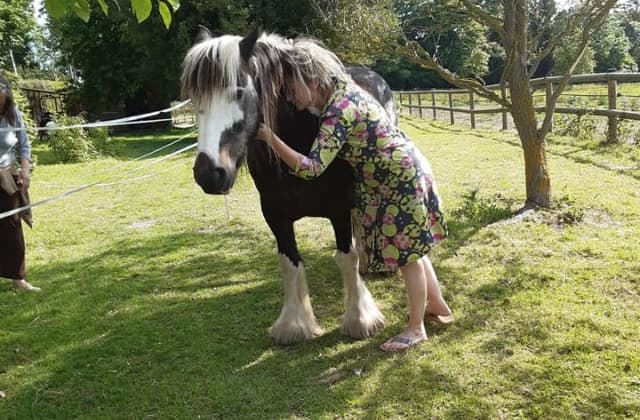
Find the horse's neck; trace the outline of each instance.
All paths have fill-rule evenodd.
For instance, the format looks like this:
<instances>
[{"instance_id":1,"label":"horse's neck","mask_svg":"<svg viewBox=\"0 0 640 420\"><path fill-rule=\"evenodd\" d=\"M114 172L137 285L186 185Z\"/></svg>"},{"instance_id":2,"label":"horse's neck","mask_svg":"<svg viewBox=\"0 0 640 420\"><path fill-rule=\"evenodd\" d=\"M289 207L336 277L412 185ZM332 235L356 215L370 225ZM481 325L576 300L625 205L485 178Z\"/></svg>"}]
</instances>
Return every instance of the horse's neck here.
<instances>
[{"instance_id":1,"label":"horse's neck","mask_svg":"<svg viewBox=\"0 0 640 420\"><path fill-rule=\"evenodd\" d=\"M312 146L313 142L317 135L319 126L319 119L307 111L298 111L292 106L282 101L279 107L278 119L279 135L285 143L300 153L307 154Z\"/></svg>"}]
</instances>

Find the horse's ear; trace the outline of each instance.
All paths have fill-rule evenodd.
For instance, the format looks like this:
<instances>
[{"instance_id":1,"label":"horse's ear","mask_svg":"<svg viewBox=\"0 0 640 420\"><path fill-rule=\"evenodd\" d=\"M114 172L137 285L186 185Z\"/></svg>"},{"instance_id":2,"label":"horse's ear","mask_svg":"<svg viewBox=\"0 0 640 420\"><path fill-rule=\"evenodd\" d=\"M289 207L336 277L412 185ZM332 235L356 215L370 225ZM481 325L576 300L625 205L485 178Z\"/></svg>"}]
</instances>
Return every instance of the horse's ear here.
<instances>
[{"instance_id":1,"label":"horse's ear","mask_svg":"<svg viewBox=\"0 0 640 420\"><path fill-rule=\"evenodd\" d=\"M262 28L258 25L244 38L240 42L239 46L241 58L246 62L248 62L253 53L254 48L258 38L262 33Z\"/></svg>"},{"instance_id":2,"label":"horse's ear","mask_svg":"<svg viewBox=\"0 0 640 420\"><path fill-rule=\"evenodd\" d=\"M208 28L202 25L198 25L200 30L197 37L196 36L196 41L197 43L205 41L212 38L212 34Z\"/></svg>"}]
</instances>

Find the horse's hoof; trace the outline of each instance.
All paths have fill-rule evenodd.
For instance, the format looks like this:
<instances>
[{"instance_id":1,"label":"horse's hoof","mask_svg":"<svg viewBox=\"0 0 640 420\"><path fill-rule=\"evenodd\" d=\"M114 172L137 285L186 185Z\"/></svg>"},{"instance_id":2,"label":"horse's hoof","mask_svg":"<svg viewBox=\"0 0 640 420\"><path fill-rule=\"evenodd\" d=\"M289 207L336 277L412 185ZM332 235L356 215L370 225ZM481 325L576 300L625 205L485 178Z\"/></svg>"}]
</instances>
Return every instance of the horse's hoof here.
<instances>
[{"instance_id":1,"label":"horse's hoof","mask_svg":"<svg viewBox=\"0 0 640 420\"><path fill-rule=\"evenodd\" d=\"M380 314L376 315L366 320L356 319L349 320L345 319L342 324L341 329L342 333L354 339L362 339L370 337L381 331L384 326L384 317Z\"/></svg>"},{"instance_id":2,"label":"horse's hoof","mask_svg":"<svg viewBox=\"0 0 640 420\"><path fill-rule=\"evenodd\" d=\"M269 335L278 345L290 345L298 343L317 336L322 335L323 331L317 324L308 326L287 324L274 324L269 331Z\"/></svg>"}]
</instances>

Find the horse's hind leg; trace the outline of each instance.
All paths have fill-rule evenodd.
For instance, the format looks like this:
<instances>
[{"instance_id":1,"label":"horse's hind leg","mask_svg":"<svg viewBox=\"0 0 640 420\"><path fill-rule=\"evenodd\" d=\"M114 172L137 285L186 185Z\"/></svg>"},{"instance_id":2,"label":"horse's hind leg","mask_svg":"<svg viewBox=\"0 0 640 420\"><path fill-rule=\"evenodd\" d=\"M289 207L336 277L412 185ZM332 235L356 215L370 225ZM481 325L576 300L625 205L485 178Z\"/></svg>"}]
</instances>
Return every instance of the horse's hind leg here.
<instances>
[{"instance_id":1,"label":"horse's hind leg","mask_svg":"<svg viewBox=\"0 0 640 420\"><path fill-rule=\"evenodd\" d=\"M336 235L337 247L335 258L343 279L345 299L345 312L341 327L341 331L353 338L359 339L371 336L380 331L384 325L384 318L377 306L360 275L359 268L359 259L357 251L351 245L351 222L349 217L345 218L332 219L332 223Z\"/></svg>"},{"instance_id":2,"label":"horse's hind leg","mask_svg":"<svg viewBox=\"0 0 640 420\"><path fill-rule=\"evenodd\" d=\"M269 334L277 343L285 345L300 342L318 335L322 334L322 330L317 323L310 301L308 287L303 263L298 253L294 235L293 222L286 220L268 220L267 221L277 239L281 270L283 275L284 293L284 303L280 315L270 329Z\"/></svg>"}]
</instances>

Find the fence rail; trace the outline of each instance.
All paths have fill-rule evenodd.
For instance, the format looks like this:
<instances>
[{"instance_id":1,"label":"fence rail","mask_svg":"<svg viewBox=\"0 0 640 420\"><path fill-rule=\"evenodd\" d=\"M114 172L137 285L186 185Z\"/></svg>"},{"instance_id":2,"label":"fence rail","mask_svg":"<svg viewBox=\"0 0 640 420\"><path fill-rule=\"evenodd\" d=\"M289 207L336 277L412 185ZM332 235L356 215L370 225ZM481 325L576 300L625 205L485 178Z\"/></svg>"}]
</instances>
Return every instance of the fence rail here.
<instances>
[{"instance_id":1,"label":"fence rail","mask_svg":"<svg viewBox=\"0 0 640 420\"><path fill-rule=\"evenodd\" d=\"M476 116L487 114L502 114L502 129L507 131L509 118L508 111L503 107L492 107L482 106L477 99L477 95L471 91L463 89L431 89L433 90L399 91L394 91L394 97L401 112L408 110L409 114L425 118L426 114L431 114L433 119L437 119L437 111L448 112L450 124L455 124L455 114L460 113L469 115L471 128L476 129ZM616 73L576 75L569 80L571 85L587 83L607 83L607 95L579 95L582 96L607 97L607 108L587 108L555 107L555 113L565 114L603 116L608 118L608 141L617 141L618 121L622 119L640 121L640 111L618 109L619 95L618 83L640 83L640 73ZM529 82L534 91L544 88L544 93L534 97L544 97L544 105L535 107L536 112L545 112L546 106L553 92L554 86L560 82L561 76L533 79ZM510 97L509 87L507 83L486 86L491 90L499 90L502 98ZM455 96L466 96L467 107L454 106L454 100ZM440 95L446 95L448 106L444 106L435 99Z\"/></svg>"}]
</instances>

